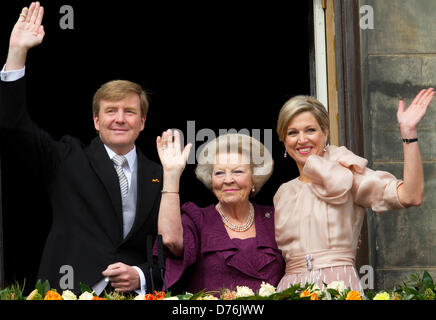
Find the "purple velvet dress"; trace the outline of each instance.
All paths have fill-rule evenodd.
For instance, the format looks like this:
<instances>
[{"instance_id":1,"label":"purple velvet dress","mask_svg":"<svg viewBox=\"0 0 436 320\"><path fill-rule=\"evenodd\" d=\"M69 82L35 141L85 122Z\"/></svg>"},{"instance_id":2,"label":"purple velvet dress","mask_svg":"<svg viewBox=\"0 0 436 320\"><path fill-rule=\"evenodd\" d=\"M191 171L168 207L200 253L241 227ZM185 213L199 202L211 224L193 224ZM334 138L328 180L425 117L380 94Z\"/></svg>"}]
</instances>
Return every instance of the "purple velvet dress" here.
<instances>
[{"instance_id":1,"label":"purple velvet dress","mask_svg":"<svg viewBox=\"0 0 436 320\"><path fill-rule=\"evenodd\" d=\"M238 286L248 286L254 291L259 290L262 280L276 286L283 275L285 264L281 253L276 244L274 232L274 211L273 207L264 206L253 204L255 211L255 217L256 237L245 239L230 239L221 218L214 205L202 209L191 202L187 202L181 207L184 244L184 257L176 257L170 254L166 259L165 281L169 289L183 277L186 282L185 291L195 293L205 289L205 291L218 291L223 288L234 289Z\"/></svg>"}]
</instances>

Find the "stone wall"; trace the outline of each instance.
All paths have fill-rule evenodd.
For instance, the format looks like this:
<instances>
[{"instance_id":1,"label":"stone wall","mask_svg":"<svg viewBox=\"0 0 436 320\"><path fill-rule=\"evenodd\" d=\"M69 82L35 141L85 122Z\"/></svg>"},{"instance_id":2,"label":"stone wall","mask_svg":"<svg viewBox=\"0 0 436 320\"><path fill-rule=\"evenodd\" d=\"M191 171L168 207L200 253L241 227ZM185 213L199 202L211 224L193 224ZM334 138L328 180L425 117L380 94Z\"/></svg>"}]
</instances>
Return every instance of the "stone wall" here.
<instances>
[{"instance_id":1,"label":"stone wall","mask_svg":"<svg viewBox=\"0 0 436 320\"><path fill-rule=\"evenodd\" d=\"M396 114L399 99L404 99L407 106L421 89L436 85L436 1L432 0L360 0L359 6L368 5L373 8L374 29L361 29L361 46L363 109L365 140L365 154L371 168L389 171L399 178L403 177L403 152L399 127L396 121ZM433 101L419 127L419 143L422 155L425 177L425 197L421 207L393 211L380 214L369 212L368 221L370 256L370 263L375 269L375 281L376 289L391 288L405 279L409 274L426 269L436 278L436 220L436 101Z\"/></svg>"}]
</instances>

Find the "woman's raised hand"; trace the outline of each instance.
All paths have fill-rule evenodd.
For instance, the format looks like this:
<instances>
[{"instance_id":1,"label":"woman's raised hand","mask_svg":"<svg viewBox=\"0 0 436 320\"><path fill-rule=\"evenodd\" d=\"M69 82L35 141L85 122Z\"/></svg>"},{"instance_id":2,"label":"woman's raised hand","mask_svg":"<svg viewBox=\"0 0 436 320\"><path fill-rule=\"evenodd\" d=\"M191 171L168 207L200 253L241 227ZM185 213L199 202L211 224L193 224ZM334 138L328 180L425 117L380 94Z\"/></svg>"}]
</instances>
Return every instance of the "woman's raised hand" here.
<instances>
[{"instance_id":1,"label":"woman's raised hand","mask_svg":"<svg viewBox=\"0 0 436 320\"><path fill-rule=\"evenodd\" d=\"M180 176L185 168L192 144L190 143L185 146L183 150L181 150L180 137L178 131L174 131L169 129L161 134L163 135L157 137L156 143L159 157L165 173L169 173L176 174Z\"/></svg>"},{"instance_id":2,"label":"woman's raised hand","mask_svg":"<svg viewBox=\"0 0 436 320\"><path fill-rule=\"evenodd\" d=\"M424 116L429 105L433 98L435 93L433 88L421 90L406 110L404 101L400 100L397 114L397 118L403 138L416 138L417 134L417 126Z\"/></svg>"},{"instance_id":3,"label":"woman's raised hand","mask_svg":"<svg viewBox=\"0 0 436 320\"><path fill-rule=\"evenodd\" d=\"M397 190L399 200L403 206L408 207L421 205L424 195L424 175L422 161L418 143L403 143L404 157L403 179L404 183L399 186ZM403 139L411 139L418 138L417 131L417 127L424 116L428 107L434 96L434 88L428 88L420 91L406 110L404 102L400 100L397 115L401 133Z\"/></svg>"}]
</instances>

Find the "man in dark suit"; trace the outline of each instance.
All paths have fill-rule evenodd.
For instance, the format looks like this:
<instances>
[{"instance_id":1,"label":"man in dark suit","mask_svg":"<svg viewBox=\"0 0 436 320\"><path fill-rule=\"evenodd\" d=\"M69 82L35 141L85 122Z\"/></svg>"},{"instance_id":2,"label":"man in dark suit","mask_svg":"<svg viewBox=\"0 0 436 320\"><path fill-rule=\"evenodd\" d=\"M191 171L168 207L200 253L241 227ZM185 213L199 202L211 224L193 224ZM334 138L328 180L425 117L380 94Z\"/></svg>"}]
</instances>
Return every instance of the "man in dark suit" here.
<instances>
[{"instance_id":1,"label":"man in dark suit","mask_svg":"<svg viewBox=\"0 0 436 320\"><path fill-rule=\"evenodd\" d=\"M153 241L157 233L157 221L162 183L162 168L145 157L135 146L135 141L144 127L148 105L146 95L140 86L129 81L112 81L105 84L95 93L93 107L93 117L98 136L86 147L76 138L67 135L57 142L46 132L38 127L30 118L26 109L24 68L28 50L42 43L45 34L42 24L44 10L37 1L23 9L12 31L7 61L1 73L0 110L0 126L2 138L10 146L9 150L19 150L33 166L42 182L47 188L52 207L53 221L43 252L38 277L43 280L47 279L52 287L59 289L71 289L79 293L81 282L91 286L98 295L105 289L116 289L122 291L150 291L152 279L157 283L159 278L150 273L147 261L147 235L153 235Z\"/></svg>"}]
</instances>

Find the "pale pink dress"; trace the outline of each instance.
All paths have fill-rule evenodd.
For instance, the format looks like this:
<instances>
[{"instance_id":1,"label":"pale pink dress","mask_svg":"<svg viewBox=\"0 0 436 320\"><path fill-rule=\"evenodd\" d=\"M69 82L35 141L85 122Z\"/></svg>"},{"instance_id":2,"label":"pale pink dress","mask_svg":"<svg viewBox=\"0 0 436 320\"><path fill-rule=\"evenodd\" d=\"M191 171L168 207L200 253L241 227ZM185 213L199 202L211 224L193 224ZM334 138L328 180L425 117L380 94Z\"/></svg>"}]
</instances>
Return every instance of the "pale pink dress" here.
<instances>
[{"instance_id":1,"label":"pale pink dress","mask_svg":"<svg viewBox=\"0 0 436 320\"><path fill-rule=\"evenodd\" d=\"M281 185L274 197L275 215L275 230L276 240L286 262L286 272L276 290L281 291L297 283L315 282L321 290L326 289L323 283L342 280L346 287L363 292L355 266L356 249L366 208L370 208L377 213L393 209L403 208L398 198L397 189L402 182L388 172L376 171L366 168L367 160L356 155L344 147L329 146L323 157L313 155L308 158L303 169L303 174L311 179L311 183L304 183L297 178Z\"/></svg>"}]
</instances>

